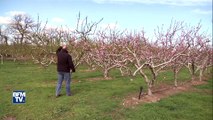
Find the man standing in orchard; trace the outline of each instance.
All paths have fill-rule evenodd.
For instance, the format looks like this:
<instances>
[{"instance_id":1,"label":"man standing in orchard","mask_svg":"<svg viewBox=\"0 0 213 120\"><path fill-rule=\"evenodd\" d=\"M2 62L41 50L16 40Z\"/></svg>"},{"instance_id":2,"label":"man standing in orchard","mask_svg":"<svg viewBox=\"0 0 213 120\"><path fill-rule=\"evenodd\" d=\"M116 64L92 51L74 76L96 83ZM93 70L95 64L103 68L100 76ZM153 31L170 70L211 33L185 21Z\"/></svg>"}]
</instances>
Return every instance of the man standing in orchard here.
<instances>
[{"instance_id":1,"label":"man standing in orchard","mask_svg":"<svg viewBox=\"0 0 213 120\"><path fill-rule=\"evenodd\" d=\"M67 50L67 46L65 45L63 45L61 50L59 51L57 51L57 66L58 78L58 82L56 88L56 97L59 97L60 95L61 88L63 80L67 81L66 82L66 92L67 96L71 96L70 86L71 82L71 78L72 72L75 72L75 68L73 63L71 55L70 56Z\"/></svg>"}]
</instances>

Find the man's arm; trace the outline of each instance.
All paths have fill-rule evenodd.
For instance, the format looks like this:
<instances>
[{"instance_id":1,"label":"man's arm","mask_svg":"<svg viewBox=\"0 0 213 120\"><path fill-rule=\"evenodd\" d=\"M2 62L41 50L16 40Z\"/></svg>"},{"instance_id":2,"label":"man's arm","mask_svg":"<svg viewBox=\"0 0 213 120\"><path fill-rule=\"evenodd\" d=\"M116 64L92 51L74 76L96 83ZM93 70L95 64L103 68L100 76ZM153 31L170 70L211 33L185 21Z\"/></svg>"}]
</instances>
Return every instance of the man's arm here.
<instances>
[{"instance_id":1,"label":"man's arm","mask_svg":"<svg viewBox=\"0 0 213 120\"><path fill-rule=\"evenodd\" d=\"M68 60L69 66L71 70L72 68L72 72L75 72L75 67L73 63L71 55L69 55Z\"/></svg>"}]
</instances>

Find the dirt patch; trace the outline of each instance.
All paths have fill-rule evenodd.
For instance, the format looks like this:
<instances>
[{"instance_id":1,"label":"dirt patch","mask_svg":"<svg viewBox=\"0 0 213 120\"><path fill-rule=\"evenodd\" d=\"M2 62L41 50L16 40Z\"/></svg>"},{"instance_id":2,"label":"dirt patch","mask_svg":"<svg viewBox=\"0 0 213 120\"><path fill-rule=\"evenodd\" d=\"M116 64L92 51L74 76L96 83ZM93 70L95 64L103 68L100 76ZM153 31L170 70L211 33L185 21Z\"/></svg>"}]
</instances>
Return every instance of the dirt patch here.
<instances>
[{"instance_id":1,"label":"dirt patch","mask_svg":"<svg viewBox=\"0 0 213 120\"><path fill-rule=\"evenodd\" d=\"M79 70L79 72L94 72L96 70L94 69L95 70L91 69L82 69L84 70Z\"/></svg>"},{"instance_id":2,"label":"dirt patch","mask_svg":"<svg viewBox=\"0 0 213 120\"><path fill-rule=\"evenodd\" d=\"M57 85L58 80L54 80L50 81L46 81L43 83L50 85L50 86L54 86ZM81 80L73 79L70 81L73 83L78 83L83 82ZM62 84L65 85L66 81L64 79Z\"/></svg>"},{"instance_id":3,"label":"dirt patch","mask_svg":"<svg viewBox=\"0 0 213 120\"><path fill-rule=\"evenodd\" d=\"M5 85L4 88L6 91L12 91L12 89L13 89L11 85Z\"/></svg>"},{"instance_id":4,"label":"dirt patch","mask_svg":"<svg viewBox=\"0 0 213 120\"><path fill-rule=\"evenodd\" d=\"M155 87L152 89L153 93L153 95L149 96L146 94L142 95L140 101L139 98L139 93L136 93L126 97L123 102L124 103L122 103L124 107L133 107L138 104L149 103L157 102L161 100L163 98L164 98L168 97L177 93L179 93L185 91L193 90L197 89L192 86L197 85L206 84L206 81L189 81L191 82L186 82L181 84L177 87L171 86L172 85L162 84L160 85Z\"/></svg>"},{"instance_id":5,"label":"dirt patch","mask_svg":"<svg viewBox=\"0 0 213 120\"><path fill-rule=\"evenodd\" d=\"M16 118L12 116L6 116L6 117L2 119L4 120L16 120Z\"/></svg>"},{"instance_id":6,"label":"dirt patch","mask_svg":"<svg viewBox=\"0 0 213 120\"><path fill-rule=\"evenodd\" d=\"M81 80L73 79L72 78L72 83L81 83L82 81ZM64 83L65 83L65 82L64 81Z\"/></svg>"},{"instance_id":7,"label":"dirt patch","mask_svg":"<svg viewBox=\"0 0 213 120\"><path fill-rule=\"evenodd\" d=\"M95 77L97 78L93 78L85 79L89 81L94 81L107 80L112 80L112 78L110 77L106 78L102 77Z\"/></svg>"}]
</instances>

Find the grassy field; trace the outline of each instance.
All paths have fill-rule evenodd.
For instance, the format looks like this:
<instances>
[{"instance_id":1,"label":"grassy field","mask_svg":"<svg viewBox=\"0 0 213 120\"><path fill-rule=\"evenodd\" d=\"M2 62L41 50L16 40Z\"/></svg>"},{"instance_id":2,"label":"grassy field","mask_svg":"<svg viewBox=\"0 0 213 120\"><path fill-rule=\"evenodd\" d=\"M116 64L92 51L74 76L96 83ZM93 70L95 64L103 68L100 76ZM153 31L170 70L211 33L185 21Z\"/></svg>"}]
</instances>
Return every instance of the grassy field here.
<instances>
[{"instance_id":1,"label":"grassy field","mask_svg":"<svg viewBox=\"0 0 213 120\"><path fill-rule=\"evenodd\" d=\"M110 76L112 76L112 80L101 80L102 74L98 71L86 71L88 67L84 66L81 67L73 74L72 89L73 96L66 97L64 85L62 89L62 96L58 98L55 98L55 88L57 79L56 66L52 65L46 69L40 68L36 65L28 63L6 62L0 66L0 119L14 118L17 120L212 120L212 78L208 77L208 84L195 86L196 91L191 91L177 94L161 100L155 103L149 103L127 108L122 105L122 102L126 96L130 95L138 92L140 86L145 84L141 78L137 77L132 81L130 81L130 77L121 77L118 70L111 71ZM26 104L12 104L12 92L15 90L26 90ZM159 76L157 84L161 84L162 82L173 85L173 76L171 71L166 71ZM190 79L190 77L187 70L182 70L178 77L179 81L186 81Z\"/></svg>"}]
</instances>

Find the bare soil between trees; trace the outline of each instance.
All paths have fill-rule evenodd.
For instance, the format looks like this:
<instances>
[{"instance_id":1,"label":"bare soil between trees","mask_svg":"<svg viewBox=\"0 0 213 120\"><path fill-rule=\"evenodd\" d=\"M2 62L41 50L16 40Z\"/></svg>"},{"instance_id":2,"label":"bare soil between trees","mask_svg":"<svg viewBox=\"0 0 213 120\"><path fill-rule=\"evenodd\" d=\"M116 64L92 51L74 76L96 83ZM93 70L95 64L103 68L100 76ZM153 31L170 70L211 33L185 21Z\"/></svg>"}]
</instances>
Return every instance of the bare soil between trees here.
<instances>
[{"instance_id":1,"label":"bare soil between trees","mask_svg":"<svg viewBox=\"0 0 213 120\"><path fill-rule=\"evenodd\" d=\"M16 118L11 116L8 116L3 119L4 120L16 120Z\"/></svg>"},{"instance_id":2,"label":"bare soil between trees","mask_svg":"<svg viewBox=\"0 0 213 120\"><path fill-rule=\"evenodd\" d=\"M139 92L137 93L132 94L128 96L124 99L122 103L124 107L135 107L136 105L148 103L152 103L157 102L164 98L166 98L172 95L186 91L194 91L198 90L194 87L193 86L205 84L207 84L207 82L206 81L202 81L194 80L195 81L190 81L182 83L178 86L177 87L166 84L160 84L159 86L153 87L152 92L153 90L153 95L150 96L146 94L143 94L139 100Z\"/></svg>"},{"instance_id":3,"label":"bare soil between trees","mask_svg":"<svg viewBox=\"0 0 213 120\"><path fill-rule=\"evenodd\" d=\"M96 77L94 78L89 78L85 80L90 81L95 81L108 80L112 80L114 78L108 77L109 78L100 77Z\"/></svg>"}]
</instances>

